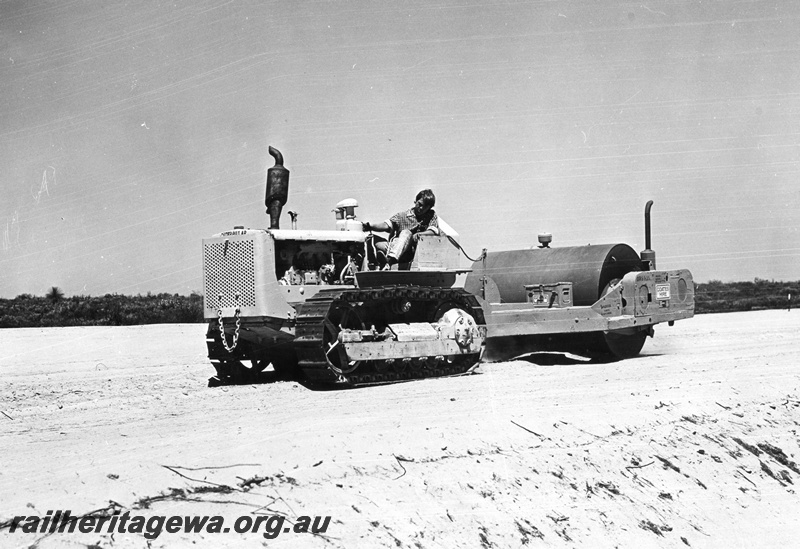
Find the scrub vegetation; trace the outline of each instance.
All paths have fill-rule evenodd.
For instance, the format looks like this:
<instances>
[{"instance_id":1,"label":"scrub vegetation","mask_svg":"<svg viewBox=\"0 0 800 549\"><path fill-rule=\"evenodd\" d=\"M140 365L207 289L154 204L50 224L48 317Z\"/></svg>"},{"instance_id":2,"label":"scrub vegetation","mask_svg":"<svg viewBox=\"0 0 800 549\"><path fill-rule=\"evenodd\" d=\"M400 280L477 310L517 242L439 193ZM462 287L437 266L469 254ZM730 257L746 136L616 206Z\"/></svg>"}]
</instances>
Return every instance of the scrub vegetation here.
<instances>
[{"instance_id":1,"label":"scrub vegetation","mask_svg":"<svg viewBox=\"0 0 800 549\"><path fill-rule=\"evenodd\" d=\"M42 298L24 293L12 299L0 299L0 328L111 325L133 325L167 323L203 323L203 296L196 291L187 296L166 293L129 296L117 294L107 294L103 296L76 296L66 297L58 287L51 287ZM756 278L753 282L723 282L716 280L696 285L696 314L770 309L787 309L791 301L792 308L796 308L800 302L800 281L792 282L773 281Z\"/></svg>"},{"instance_id":2,"label":"scrub vegetation","mask_svg":"<svg viewBox=\"0 0 800 549\"><path fill-rule=\"evenodd\" d=\"M187 296L165 293L130 296L115 294L107 294L103 296L77 296L65 297L59 288L53 286L43 298L27 294L22 294L12 299L0 299L0 328L46 327L67 326L87 326L96 325L103 326L169 323L199 323L203 321L202 304L203 296L195 292Z\"/></svg>"},{"instance_id":3,"label":"scrub vegetation","mask_svg":"<svg viewBox=\"0 0 800 549\"><path fill-rule=\"evenodd\" d=\"M800 301L800 281L786 282L755 278L753 282L722 282L718 280L712 280L706 283L696 285L696 313L704 313L725 312L788 308L790 303L794 309Z\"/></svg>"}]
</instances>

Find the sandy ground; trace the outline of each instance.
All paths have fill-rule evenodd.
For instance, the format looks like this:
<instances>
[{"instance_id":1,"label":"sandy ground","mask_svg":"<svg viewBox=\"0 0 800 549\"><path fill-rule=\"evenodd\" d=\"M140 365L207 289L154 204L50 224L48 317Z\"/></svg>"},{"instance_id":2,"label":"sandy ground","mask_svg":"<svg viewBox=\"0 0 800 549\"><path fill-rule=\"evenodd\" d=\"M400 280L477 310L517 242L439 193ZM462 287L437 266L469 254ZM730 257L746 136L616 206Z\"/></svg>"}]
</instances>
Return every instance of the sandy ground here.
<instances>
[{"instance_id":1,"label":"sandy ground","mask_svg":"<svg viewBox=\"0 0 800 549\"><path fill-rule=\"evenodd\" d=\"M0 547L242 547L267 545L285 547L793 547L800 538L800 435L800 310L704 315L669 327L660 325L638 359L602 364L542 354L515 361L482 365L477 375L343 391L312 391L292 382L208 389L206 382L213 370L205 357L204 325L0 330L0 463ZM146 516L220 515L229 533L163 533L150 541L141 534L99 533L28 534L9 531L12 517L69 509L73 515L120 512ZM256 532L234 533L237 517L286 516L283 527L293 527L301 516L331 516L325 534L282 532L274 540L265 539L266 523Z\"/></svg>"}]
</instances>

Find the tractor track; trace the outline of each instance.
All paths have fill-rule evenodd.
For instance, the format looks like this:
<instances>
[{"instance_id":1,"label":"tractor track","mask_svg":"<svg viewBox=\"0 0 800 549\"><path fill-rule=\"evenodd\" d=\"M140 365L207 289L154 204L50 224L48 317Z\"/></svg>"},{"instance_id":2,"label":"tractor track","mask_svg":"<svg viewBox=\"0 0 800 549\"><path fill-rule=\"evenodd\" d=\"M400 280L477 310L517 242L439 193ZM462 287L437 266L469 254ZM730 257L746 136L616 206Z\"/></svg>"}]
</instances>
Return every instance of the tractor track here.
<instances>
[{"instance_id":1,"label":"tractor track","mask_svg":"<svg viewBox=\"0 0 800 549\"><path fill-rule=\"evenodd\" d=\"M354 310L366 303L370 304L369 311L391 307L392 302L400 299L418 303L427 301L428 309L436 311L445 304L452 303L470 314L479 326L485 326L484 314L476 298L462 289L433 288L416 286L388 286L379 288L323 290L305 302L298 310L295 336L295 345L300 369L307 380L313 383L338 384L357 386L391 383L426 378L469 374L477 365L480 359L480 352L447 357L443 360L436 360L433 356L422 359L405 359L392 362L381 360L361 362L353 372L338 370L329 358L330 353L337 352L330 342L330 331L338 327L332 322L340 311ZM368 316L358 321L358 328L365 329L380 323L376 318ZM436 319L428 317L407 319L414 322L431 322ZM326 328L329 336L326 342Z\"/></svg>"}]
</instances>

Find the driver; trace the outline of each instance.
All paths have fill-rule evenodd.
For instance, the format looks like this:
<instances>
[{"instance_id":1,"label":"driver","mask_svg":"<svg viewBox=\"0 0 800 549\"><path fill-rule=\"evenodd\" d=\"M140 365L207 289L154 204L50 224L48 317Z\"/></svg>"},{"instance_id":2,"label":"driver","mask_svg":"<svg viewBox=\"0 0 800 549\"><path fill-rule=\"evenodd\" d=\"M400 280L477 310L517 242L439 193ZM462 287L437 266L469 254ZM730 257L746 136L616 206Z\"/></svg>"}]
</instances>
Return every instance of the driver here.
<instances>
[{"instance_id":1,"label":"driver","mask_svg":"<svg viewBox=\"0 0 800 549\"><path fill-rule=\"evenodd\" d=\"M433 208L435 204L435 196L431 189L424 189L417 193L413 207L408 210L396 213L386 221L378 223L363 222L364 231L389 232L389 241L375 242L375 248L386 256L386 270L396 264L409 262L413 256L419 237L423 235L439 235L439 230L437 214Z\"/></svg>"}]
</instances>

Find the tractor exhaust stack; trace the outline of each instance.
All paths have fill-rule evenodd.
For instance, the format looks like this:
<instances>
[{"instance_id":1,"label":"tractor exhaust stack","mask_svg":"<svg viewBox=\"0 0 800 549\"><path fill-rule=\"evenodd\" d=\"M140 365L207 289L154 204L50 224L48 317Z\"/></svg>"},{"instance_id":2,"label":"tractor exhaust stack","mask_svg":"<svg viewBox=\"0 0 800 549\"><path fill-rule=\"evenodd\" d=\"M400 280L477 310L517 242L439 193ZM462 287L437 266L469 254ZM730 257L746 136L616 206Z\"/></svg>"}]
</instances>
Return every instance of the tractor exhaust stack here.
<instances>
[{"instance_id":1,"label":"tractor exhaust stack","mask_svg":"<svg viewBox=\"0 0 800 549\"><path fill-rule=\"evenodd\" d=\"M265 205L270 218L270 229L280 229L280 214L288 198L289 170L284 167L282 154L276 149L269 145L268 152L275 160L275 166L268 168L266 184Z\"/></svg>"}]
</instances>

